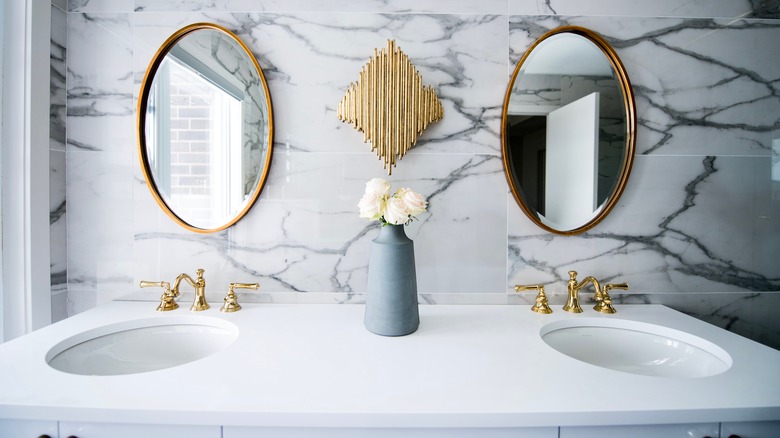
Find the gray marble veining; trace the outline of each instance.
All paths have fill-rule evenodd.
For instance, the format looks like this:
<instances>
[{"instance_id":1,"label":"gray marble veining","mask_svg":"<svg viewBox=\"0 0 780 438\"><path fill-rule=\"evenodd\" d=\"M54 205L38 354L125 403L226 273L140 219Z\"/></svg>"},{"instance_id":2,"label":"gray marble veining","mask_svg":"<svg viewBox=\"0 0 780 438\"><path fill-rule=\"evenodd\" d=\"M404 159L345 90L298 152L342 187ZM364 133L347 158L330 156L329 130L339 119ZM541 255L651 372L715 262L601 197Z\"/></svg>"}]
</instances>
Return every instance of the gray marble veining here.
<instances>
[{"instance_id":1,"label":"gray marble veining","mask_svg":"<svg viewBox=\"0 0 780 438\"><path fill-rule=\"evenodd\" d=\"M622 18L618 23L608 18L596 17L548 17L542 22L531 17L510 17L510 62L514 65L534 40L550 29L566 25L578 25L592 29L604 36L617 51L628 72L637 100L638 120L637 153L652 154L770 155L772 137L780 125L780 95L779 90L780 64L773 61L780 56L780 47L773 43L780 35L780 22L761 20L668 19Z\"/></svg>"},{"instance_id":2,"label":"gray marble veining","mask_svg":"<svg viewBox=\"0 0 780 438\"><path fill-rule=\"evenodd\" d=\"M51 8L50 73L50 140L49 161L50 169L49 176L50 268L50 280L52 296L52 320L57 321L67 316L66 306L64 301L67 291L67 227L66 204L66 163L65 159L66 135L66 105L67 13L53 3Z\"/></svg>"},{"instance_id":3,"label":"gray marble veining","mask_svg":"<svg viewBox=\"0 0 780 438\"><path fill-rule=\"evenodd\" d=\"M655 0L651 2L642 0L610 0L592 1L570 0L509 0L509 14L516 15L568 15L665 17L704 17L727 18L780 18L780 3L776 0L689 0L684 2L677 0Z\"/></svg>"},{"instance_id":4,"label":"gray marble veining","mask_svg":"<svg viewBox=\"0 0 780 438\"><path fill-rule=\"evenodd\" d=\"M335 117L336 104L373 50L393 37L445 103L445 119L430 127L389 178L394 187L409 186L429 197L430 211L406 229L415 243L420 303L526 303L534 297L510 292L516 283L546 283L552 299L561 301L570 268L609 281L628 281L632 290L615 295L617 302L661 302L771 345L780 346L780 336L766 307L780 307L780 232L780 178L772 176L778 161L780 31L774 2L728 1L541 1L433 2L368 1L359 5L311 0L256 2L230 1L70 0L68 17L67 62L67 306L71 314L125 294L153 299L160 293L137 289L137 281L171 279L178 273L205 268L211 301L220 300L231 281L260 281L261 290L242 294L245 301L363 303L370 241L379 233L376 225L357 217L357 203L368 179L386 174L361 135ZM258 203L238 225L217 234L199 235L180 228L159 209L146 187L135 151L135 100L147 65L160 44L178 28L197 21L215 22L235 31L250 48L265 72L274 105L275 143L270 177ZM621 200L607 220L581 236L560 236L543 233L526 218L508 192L500 155L500 119L507 80L523 51L543 32L566 23L589 27L607 38L620 55L635 88L639 127L635 168Z\"/></svg>"}]
</instances>

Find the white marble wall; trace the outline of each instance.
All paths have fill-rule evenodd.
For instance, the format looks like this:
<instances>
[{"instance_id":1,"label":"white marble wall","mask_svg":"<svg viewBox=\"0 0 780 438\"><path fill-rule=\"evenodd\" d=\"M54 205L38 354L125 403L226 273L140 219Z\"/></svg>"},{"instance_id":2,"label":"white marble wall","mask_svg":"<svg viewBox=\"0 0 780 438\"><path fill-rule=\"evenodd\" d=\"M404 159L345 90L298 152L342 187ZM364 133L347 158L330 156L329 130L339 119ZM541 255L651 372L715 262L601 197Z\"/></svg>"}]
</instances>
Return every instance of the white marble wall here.
<instances>
[{"instance_id":1,"label":"white marble wall","mask_svg":"<svg viewBox=\"0 0 780 438\"><path fill-rule=\"evenodd\" d=\"M68 310L71 314L124 295L155 298L160 292L140 292L138 280L171 280L179 273L205 268L210 301L219 302L229 281L260 281L262 292L245 294L244 301L361 302L365 287L368 248L377 226L358 218L356 205L367 179L385 174L359 133L336 118L335 106L372 51L393 37L439 94L445 106L445 120L431 126L389 179L430 196L430 211L407 229L416 246L419 291L431 303L516 303L528 298L509 293L514 283L545 283L557 302L564 291L566 271L573 269L608 280L629 281L632 290L616 300L628 302L661 302L780 348L780 330L769 311L780 309L780 182L771 180L772 140L780 136L779 7L751 1L545 1L495 0L476 1L288 0L251 1L69 0L67 42L67 276ZM135 101L143 74L156 48L176 29L199 20L219 23L235 31L253 50L267 77L274 105L275 141L271 175L262 196L246 218L230 229L210 236L186 232L161 213L145 186L135 148ZM501 163L499 126L505 86L515 62L532 41L548 29L565 24L583 25L603 34L616 47L634 84L639 119L638 154L628 188L610 217L585 235L564 237L543 233L524 217L508 191Z\"/></svg>"},{"instance_id":2,"label":"white marble wall","mask_svg":"<svg viewBox=\"0 0 780 438\"><path fill-rule=\"evenodd\" d=\"M66 177L66 56L67 34L67 6L64 2L54 0L52 4L51 15L51 37L50 54L51 58L50 117L50 229L51 265L52 321L56 322L67 317L67 255Z\"/></svg>"}]
</instances>

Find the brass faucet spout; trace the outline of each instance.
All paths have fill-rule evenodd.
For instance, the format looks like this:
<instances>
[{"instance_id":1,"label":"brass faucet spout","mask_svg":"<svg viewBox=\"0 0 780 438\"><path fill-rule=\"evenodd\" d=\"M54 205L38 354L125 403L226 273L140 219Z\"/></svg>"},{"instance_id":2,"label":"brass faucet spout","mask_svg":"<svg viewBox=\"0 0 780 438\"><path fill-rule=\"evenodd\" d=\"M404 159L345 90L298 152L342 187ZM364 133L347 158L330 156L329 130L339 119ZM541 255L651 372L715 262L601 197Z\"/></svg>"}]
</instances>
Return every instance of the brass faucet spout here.
<instances>
[{"instance_id":1,"label":"brass faucet spout","mask_svg":"<svg viewBox=\"0 0 780 438\"><path fill-rule=\"evenodd\" d=\"M579 303L578 296L578 292L586 286L592 283L595 291L595 298L598 303L603 300L602 290L599 282L594 276L589 276L578 283L576 277L578 272L574 271L569 271L568 273L570 278L567 283L568 293L567 303L564 305L563 310L569 312L576 313L580 313L583 311Z\"/></svg>"},{"instance_id":2,"label":"brass faucet spout","mask_svg":"<svg viewBox=\"0 0 780 438\"><path fill-rule=\"evenodd\" d=\"M184 273L183 273L176 277L173 287L173 291L174 290L176 295L178 296L179 292L179 287L182 280L184 280L188 283L194 288L198 287L196 283L188 274Z\"/></svg>"},{"instance_id":3,"label":"brass faucet spout","mask_svg":"<svg viewBox=\"0 0 780 438\"><path fill-rule=\"evenodd\" d=\"M205 298L205 289L206 283L202 273L206 272L202 269L196 269L197 279L193 280L188 274L184 273L180 274L175 280L172 290L173 295L176 296L180 295L179 287L182 280L183 280L190 284L195 290L195 298L190 310L195 311L201 311L210 308L210 307Z\"/></svg>"},{"instance_id":4,"label":"brass faucet spout","mask_svg":"<svg viewBox=\"0 0 780 438\"><path fill-rule=\"evenodd\" d=\"M582 309L579 304L578 299L578 292L583 288L589 284L593 284L595 292L594 297L596 304L593 309L602 313L610 314L617 313L613 306L609 291L613 289L617 289L628 290L628 284L624 283L614 284L606 284L603 288L597 279L590 275L578 283L576 277L578 272L574 271L569 271L569 279L567 283L568 289L568 298L563 310L574 313L581 313Z\"/></svg>"}]
</instances>

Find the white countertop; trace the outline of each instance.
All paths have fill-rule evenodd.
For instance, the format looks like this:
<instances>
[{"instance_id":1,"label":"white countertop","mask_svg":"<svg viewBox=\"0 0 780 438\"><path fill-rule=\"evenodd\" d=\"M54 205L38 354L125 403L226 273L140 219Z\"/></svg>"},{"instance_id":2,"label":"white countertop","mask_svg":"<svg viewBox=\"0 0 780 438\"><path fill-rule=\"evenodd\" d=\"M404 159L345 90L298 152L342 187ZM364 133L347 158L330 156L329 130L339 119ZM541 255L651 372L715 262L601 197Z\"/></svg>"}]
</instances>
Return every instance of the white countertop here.
<instances>
[{"instance_id":1,"label":"white countertop","mask_svg":"<svg viewBox=\"0 0 780 438\"><path fill-rule=\"evenodd\" d=\"M186 306L171 312L155 312L156 303L115 301L0 345L0 418L247 426L398 427L502 427L780 420L780 352L659 305L619 305L617 315L600 315L587 306L583 314L571 314L556 308L552 316L529 312L529 306L489 305L420 305L421 328L412 335L395 338L376 336L363 328L363 305L244 304L244 310L230 314L219 313L217 305L204 312L190 312ZM224 351L191 363L159 371L121 376L85 376L63 373L48 366L44 358L51 346L77 333L103 325L139 318L174 318L183 316L226 319L234 323L240 332L237 340ZM604 318L643 321L684 331L719 345L733 357L733 366L723 374L697 379L663 378L630 374L596 367L565 356L543 342L538 331L549 322L575 318Z\"/></svg>"}]
</instances>

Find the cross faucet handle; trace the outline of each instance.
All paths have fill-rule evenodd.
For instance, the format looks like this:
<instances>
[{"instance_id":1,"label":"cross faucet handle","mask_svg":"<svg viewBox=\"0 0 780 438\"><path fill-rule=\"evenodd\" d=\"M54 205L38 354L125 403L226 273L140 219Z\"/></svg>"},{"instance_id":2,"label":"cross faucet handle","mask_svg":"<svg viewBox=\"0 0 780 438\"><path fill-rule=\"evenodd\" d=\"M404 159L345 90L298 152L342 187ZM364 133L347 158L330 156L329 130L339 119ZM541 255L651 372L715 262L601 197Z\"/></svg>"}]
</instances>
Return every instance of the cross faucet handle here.
<instances>
[{"instance_id":1,"label":"cross faucet handle","mask_svg":"<svg viewBox=\"0 0 780 438\"><path fill-rule=\"evenodd\" d=\"M594 310L602 313L611 314L616 313L616 311L612 305L612 301L610 296L608 292L613 289L628 290L629 288L628 283L619 283L617 284L607 284L603 286L602 296L601 300L597 300L597 304L594 306Z\"/></svg>"},{"instance_id":2,"label":"cross faucet handle","mask_svg":"<svg viewBox=\"0 0 780 438\"><path fill-rule=\"evenodd\" d=\"M538 290L538 293L535 299L535 304L531 308L532 311L543 314L549 314L553 312L549 305L547 297L544 290L544 285L537 284L535 285L516 285L514 288L516 292L519 292L527 290Z\"/></svg>"},{"instance_id":3,"label":"cross faucet handle","mask_svg":"<svg viewBox=\"0 0 780 438\"><path fill-rule=\"evenodd\" d=\"M237 300L237 296L234 291L234 289L251 289L256 290L260 287L258 283L230 283L228 293L224 299L224 303L220 310L220 311L229 313L238 311L242 308Z\"/></svg>"},{"instance_id":4,"label":"cross faucet handle","mask_svg":"<svg viewBox=\"0 0 780 438\"><path fill-rule=\"evenodd\" d=\"M607 294L609 290L616 289L625 290L629 290L629 286L628 284L624 282L625 283L611 284L606 284L604 287L603 293Z\"/></svg>"},{"instance_id":5,"label":"cross faucet handle","mask_svg":"<svg viewBox=\"0 0 780 438\"><path fill-rule=\"evenodd\" d=\"M160 299L161 301L156 310L159 311L168 311L177 309L180 306L175 301L176 295L173 294L170 287L170 283L165 281L156 282L148 281L141 281L139 285L141 288L154 287L161 287L165 289Z\"/></svg>"}]
</instances>

